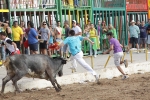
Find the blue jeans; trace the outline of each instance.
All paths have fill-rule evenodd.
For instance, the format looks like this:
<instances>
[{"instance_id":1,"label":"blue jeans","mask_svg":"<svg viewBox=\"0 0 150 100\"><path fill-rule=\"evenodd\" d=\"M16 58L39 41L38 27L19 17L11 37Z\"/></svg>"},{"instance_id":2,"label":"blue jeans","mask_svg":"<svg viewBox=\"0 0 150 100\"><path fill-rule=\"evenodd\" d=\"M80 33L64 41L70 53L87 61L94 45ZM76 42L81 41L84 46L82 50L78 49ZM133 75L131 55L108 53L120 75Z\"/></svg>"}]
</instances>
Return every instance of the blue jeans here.
<instances>
[{"instance_id":1,"label":"blue jeans","mask_svg":"<svg viewBox=\"0 0 150 100\"><path fill-rule=\"evenodd\" d=\"M74 0L74 5L78 5L78 0Z\"/></svg>"},{"instance_id":2,"label":"blue jeans","mask_svg":"<svg viewBox=\"0 0 150 100\"><path fill-rule=\"evenodd\" d=\"M5 46L2 46L1 49L1 58L3 61L6 60L6 55Z\"/></svg>"}]
</instances>

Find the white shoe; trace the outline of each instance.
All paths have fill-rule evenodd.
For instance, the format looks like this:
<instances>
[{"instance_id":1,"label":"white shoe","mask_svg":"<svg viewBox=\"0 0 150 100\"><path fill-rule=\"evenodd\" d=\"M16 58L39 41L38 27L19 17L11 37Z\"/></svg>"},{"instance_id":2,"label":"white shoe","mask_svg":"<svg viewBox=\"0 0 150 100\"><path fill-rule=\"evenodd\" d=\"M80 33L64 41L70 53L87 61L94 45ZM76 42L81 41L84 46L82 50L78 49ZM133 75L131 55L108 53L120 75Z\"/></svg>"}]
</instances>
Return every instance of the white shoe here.
<instances>
[{"instance_id":1,"label":"white shoe","mask_svg":"<svg viewBox=\"0 0 150 100\"><path fill-rule=\"evenodd\" d=\"M98 56L94 55L95 58Z\"/></svg>"},{"instance_id":2,"label":"white shoe","mask_svg":"<svg viewBox=\"0 0 150 100\"><path fill-rule=\"evenodd\" d=\"M122 80L124 80L130 77L128 75L124 75L122 78Z\"/></svg>"}]
</instances>

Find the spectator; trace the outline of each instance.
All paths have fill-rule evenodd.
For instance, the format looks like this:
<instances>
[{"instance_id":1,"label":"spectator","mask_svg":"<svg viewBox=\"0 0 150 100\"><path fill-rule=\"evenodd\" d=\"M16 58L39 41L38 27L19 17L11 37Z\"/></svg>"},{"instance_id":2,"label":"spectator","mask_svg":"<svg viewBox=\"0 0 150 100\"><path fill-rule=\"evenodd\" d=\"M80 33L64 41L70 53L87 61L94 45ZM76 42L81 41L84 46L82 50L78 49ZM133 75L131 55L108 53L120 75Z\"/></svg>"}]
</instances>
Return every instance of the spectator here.
<instances>
[{"instance_id":1,"label":"spectator","mask_svg":"<svg viewBox=\"0 0 150 100\"><path fill-rule=\"evenodd\" d=\"M147 29L147 34L148 36L147 37L148 49L150 49L150 24L148 25L146 31Z\"/></svg>"},{"instance_id":2,"label":"spectator","mask_svg":"<svg viewBox=\"0 0 150 100\"><path fill-rule=\"evenodd\" d=\"M73 26L72 30L76 31L75 32L75 36L82 35L82 31L80 27L78 26L77 25L75 20L72 21Z\"/></svg>"},{"instance_id":3,"label":"spectator","mask_svg":"<svg viewBox=\"0 0 150 100\"><path fill-rule=\"evenodd\" d=\"M139 48L138 41L138 35L140 32L139 28L136 24L135 26L135 21L133 20L132 19L131 24L129 28L130 38L129 49L132 48L132 44L135 44L138 51ZM139 53L139 51L136 52Z\"/></svg>"},{"instance_id":4,"label":"spectator","mask_svg":"<svg viewBox=\"0 0 150 100\"><path fill-rule=\"evenodd\" d=\"M13 22L12 31L13 39L12 37L13 40L16 44L18 49L20 50L20 47L23 42L23 30L21 29L22 28L18 26L18 21L16 20Z\"/></svg>"},{"instance_id":5,"label":"spectator","mask_svg":"<svg viewBox=\"0 0 150 100\"><path fill-rule=\"evenodd\" d=\"M94 57L96 57L97 53L98 45L99 44L97 38L97 30L95 29L93 24L91 22L91 28L89 32L90 34L90 40L95 43L92 45L90 43L90 55L92 55L93 54L92 50L94 50Z\"/></svg>"},{"instance_id":6,"label":"spectator","mask_svg":"<svg viewBox=\"0 0 150 100\"><path fill-rule=\"evenodd\" d=\"M109 24L108 27L108 32L112 32L113 33L113 37L116 39L117 39L116 29L111 25L113 24Z\"/></svg>"},{"instance_id":7,"label":"spectator","mask_svg":"<svg viewBox=\"0 0 150 100\"><path fill-rule=\"evenodd\" d=\"M136 24L140 29L141 24L139 20L138 19ZM140 34L138 34L138 43L140 46ZM132 44L132 47L134 47L134 44Z\"/></svg>"},{"instance_id":8,"label":"spectator","mask_svg":"<svg viewBox=\"0 0 150 100\"><path fill-rule=\"evenodd\" d=\"M30 54L38 54L38 35L34 27L34 24L30 21L28 21L27 25L30 30L29 29L28 36L28 41L30 49Z\"/></svg>"},{"instance_id":9,"label":"spectator","mask_svg":"<svg viewBox=\"0 0 150 100\"><path fill-rule=\"evenodd\" d=\"M79 0L74 0L74 6L77 7L79 6L78 1Z\"/></svg>"},{"instance_id":10,"label":"spectator","mask_svg":"<svg viewBox=\"0 0 150 100\"><path fill-rule=\"evenodd\" d=\"M149 24L150 26L150 19L148 19L148 21L145 25L147 28Z\"/></svg>"},{"instance_id":11,"label":"spectator","mask_svg":"<svg viewBox=\"0 0 150 100\"><path fill-rule=\"evenodd\" d=\"M103 47L104 49L108 48L108 45L106 43L106 38L107 40L106 35L106 34L108 30L107 26L106 25L105 21L103 21L102 24L102 37L101 37L103 41Z\"/></svg>"},{"instance_id":12,"label":"spectator","mask_svg":"<svg viewBox=\"0 0 150 100\"><path fill-rule=\"evenodd\" d=\"M10 27L9 26L9 22L7 20L3 23L1 22L2 25L5 31L8 38L12 39L12 31Z\"/></svg>"},{"instance_id":13,"label":"spectator","mask_svg":"<svg viewBox=\"0 0 150 100\"><path fill-rule=\"evenodd\" d=\"M47 26L46 22L43 22L43 26L40 30L39 33L41 33L41 38L42 42L40 44L40 50L42 54L47 55L47 46L49 42L50 38L50 31L48 27Z\"/></svg>"},{"instance_id":14,"label":"spectator","mask_svg":"<svg viewBox=\"0 0 150 100\"><path fill-rule=\"evenodd\" d=\"M66 39L69 35L70 27L69 26L69 22L67 20L64 22L65 32L65 37ZM65 58L69 57L68 50L68 45L66 43L63 47L63 50Z\"/></svg>"},{"instance_id":15,"label":"spectator","mask_svg":"<svg viewBox=\"0 0 150 100\"><path fill-rule=\"evenodd\" d=\"M2 46L3 45L5 45L6 49L8 49L10 53L10 55L20 54L20 52L15 43L9 38L7 38L7 36L5 32L0 32L0 39L3 40Z\"/></svg>"},{"instance_id":16,"label":"spectator","mask_svg":"<svg viewBox=\"0 0 150 100\"><path fill-rule=\"evenodd\" d=\"M52 45L53 45L53 41L54 37L53 39L54 34L51 24L49 27L50 33L49 46ZM50 58L53 53L53 51L49 48L48 47L48 51Z\"/></svg>"},{"instance_id":17,"label":"spectator","mask_svg":"<svg viewBox=\"0 0 150 100\"><path fill-rule=\"evenodd\" d=\"M99 19L97 27L97 33L99 34L97 34L99 37L99 39L101 35L100 31L101 33L101 21Z\"/></svg>"},{"instance_id":18,"label":"spectator","mask_svg":"<svg viewBox=\"0 0 150 100\"><path fill-rule=\"evenodd\" d=\"M144 48L142 47L146 48L147 34L145 23L143 20L140 26L139 25L140 33L140 48Z\"/></svg>"},{"instance_id":19,"label":"spectator","mask_svg":"<svg viewBox=\"0 0 150 100\"><path fill-rule=\"evenodd\" d=\"M21 21L20 27L22 28L24 34L23 35L23 44L26 42L27 38L26 32L25 23L24 21ZM22 53L24 54L28 54L28 49L23 46L22 47Z\"/></svg>"},{"instance_id":20,"label":"spectator","mask_svg":"<svg viewBox=\"0 0 150 100\"><path fill-rule=\"evenodd\" d=\"M60 43L63 42L62 38L63 30L60 26L60 21L57 21L57 28L56 26L54 33L55 31L55 38L56 42ZM63 48L60 48L59 51L60 57L63 57Z\"/></svg>"}]
</instances>

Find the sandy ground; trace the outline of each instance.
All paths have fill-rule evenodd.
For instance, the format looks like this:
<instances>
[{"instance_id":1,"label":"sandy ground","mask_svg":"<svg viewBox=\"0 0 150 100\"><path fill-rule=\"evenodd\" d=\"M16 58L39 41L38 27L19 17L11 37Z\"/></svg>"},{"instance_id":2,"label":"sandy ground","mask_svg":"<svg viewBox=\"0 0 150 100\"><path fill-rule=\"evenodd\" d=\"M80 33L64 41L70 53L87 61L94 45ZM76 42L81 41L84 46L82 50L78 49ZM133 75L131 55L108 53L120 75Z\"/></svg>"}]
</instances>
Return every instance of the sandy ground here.
<instances>
[{"instance_id":1,"label":"sandy ground","mask_svg":"<svg viewBox=\"0 0 150 100\"><path fill-rule=\"evenodd\" d=\"M62 90L61 92L57 92L53 89L55 88L49 88L38 90L27 90L21 93L16 93L18 94L12 93L8 93L0 96L0 100L150 100L150 73L146 73L144 74L138 74L132 75L128 78L130 79L122 80L121 81L121 77L115 78L111 79L113 80L103 79L102 78L101 83L102 84L98 85L95 83L82 83L63 86L62 85Z\"/></svg>"}]
</instances>

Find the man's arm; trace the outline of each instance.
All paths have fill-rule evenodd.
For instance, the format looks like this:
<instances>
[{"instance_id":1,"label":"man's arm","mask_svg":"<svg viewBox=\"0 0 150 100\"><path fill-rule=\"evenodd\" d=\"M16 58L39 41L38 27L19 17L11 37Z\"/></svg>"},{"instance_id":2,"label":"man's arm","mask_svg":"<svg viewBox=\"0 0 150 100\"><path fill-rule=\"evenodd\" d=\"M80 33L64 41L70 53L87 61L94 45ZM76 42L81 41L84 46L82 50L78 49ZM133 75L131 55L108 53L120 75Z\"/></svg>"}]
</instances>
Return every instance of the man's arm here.
<instances>
[{"instance_id":1,"label":"man's arm","mask_svg":"<svg viewBox=\"0 0 150 100\"><path fill-rule=\"evenodd\" d=\"M24 33L21 27L20 28L20 44L24 43L23 42L23 39Z\"/></svg>"},{"instance_id":2,"label":"man's arm","mask_svg":"<svg viewBox=\"0 0 150 100\"><path fill-rule=\"evenodd\" d=\"M113 51L113 45L110 45L110 48L102 54L106 54L109 53L112 49Z\"/></svg>"},{"instance_id":3,"label":"man's arm","mask_svg":"<svg viewBox=\"0 0 150 100\"><path fill-rule=\"evenodd\" d=\"M92 44L94 44L94 42L89 39L90 38L84 37L83 39L88 41Z\"/></svg>"},{"instance_id":4,"label":"man's arm","mask_svg":"<svg viewBox=\"0 0 150 100\"><path fill-rule=\"evenodd\" d=\"M12 42L13 47L14 45L15 51L17 50L17 46L16 43Z\"/></svg>"},{"instance_id":5,"label":"man's arm","mask_svg":"<svg viewBox=\"0 0 150 100\"><path fill-rule=\"evenodd\" d=\"M80 33L75 34L75 36L82 35L82 32L78 32Z\"/></svg>"}]
</instances>

